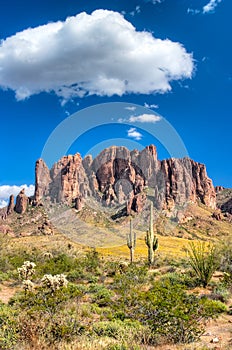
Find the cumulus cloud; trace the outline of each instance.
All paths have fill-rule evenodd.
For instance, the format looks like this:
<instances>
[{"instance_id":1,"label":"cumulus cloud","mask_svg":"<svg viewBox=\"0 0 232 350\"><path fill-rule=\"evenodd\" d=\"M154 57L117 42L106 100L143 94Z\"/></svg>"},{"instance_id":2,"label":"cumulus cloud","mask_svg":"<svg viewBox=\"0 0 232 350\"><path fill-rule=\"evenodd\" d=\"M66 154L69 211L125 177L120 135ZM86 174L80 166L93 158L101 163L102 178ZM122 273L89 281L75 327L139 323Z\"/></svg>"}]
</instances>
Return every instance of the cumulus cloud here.
<instances>
[{"instance_id":1,"label":"cumulus cloud","mask_svg":"<svg viewBox=\"0 0 232 350\"><path fill-rule=\"evenodd\" d=\"M15 197L24 187L25 191L25 194L28 196L32 196L34 193L35 188L34 185L28 185L24 184L19 186L15 185L9 186L11 185L4 185L0 186L0 205L4 205L3 206L7 205L9 196L13 194Z\"/></svg>"},{"instance_id":2,"label":"cumulus cloud","mask_svg":"<svg viewBox=\"0 0 232 350\"><path fill-rule=\"evenodd\" d=\"M0 208L6 207L8 204L8 202L6 200L2 199L0 199Z\"/></svg>"},{"instance_id":3,"label":"cumulus cloud","mask_svg":"<svg viewBox=\"0 0 232 350\"><path fill-rule=\"evenodd\" d=\"M90 15L84 12L72 17L68 17L64 22L60 21L33 28L27 29L1 41L0 46L0 88L14 90L18 100L22 100L41 92L55 92L64 102L76 97L82 97L88 95L111 96L115 94L120 96L127 93L137 93L148 94L156 92L163 93L171 90L170 81L187 78L191 78L194 68L194 64L192 54L188 53L180 43L169 40L162 40L145 31L139 31L118 12L103 10L96 10Z\"/></svg>"},{"instance_id":4,"label":"cumulus cloud","mask_svg":"<svg viewBox=\"0 0 232 350\"><path fill-rule=\"evenodd\" d=\"M130 128L127 132L127 136L136 140L141 140L142 136L142 134L135 129L137 128Z\"/></svg>"},{"instance_id":5,"label":"cumulus cloud","mask_svg":"<svg viewBox=\"0 0 232 350\"><path fill-rule=\"evenodd\" d=\"M214 12L215 9L222 0L210 0L209 3L208 3L203 7L203 11L204 15L206 13L210 13Z\"/></svg>"},{"instance_id":6,"label":"cumulus cloud","mask_svg":"<svg viewBox=\"0 0 232 350\"><path fill-rule=\"evenodd\" d=\"M130 122L134 122L149 123L155 123L161 120L161 117L157 115L151 114L144 114L136 116L131 116L129 119Z\"/></svg>"}]
</instances>

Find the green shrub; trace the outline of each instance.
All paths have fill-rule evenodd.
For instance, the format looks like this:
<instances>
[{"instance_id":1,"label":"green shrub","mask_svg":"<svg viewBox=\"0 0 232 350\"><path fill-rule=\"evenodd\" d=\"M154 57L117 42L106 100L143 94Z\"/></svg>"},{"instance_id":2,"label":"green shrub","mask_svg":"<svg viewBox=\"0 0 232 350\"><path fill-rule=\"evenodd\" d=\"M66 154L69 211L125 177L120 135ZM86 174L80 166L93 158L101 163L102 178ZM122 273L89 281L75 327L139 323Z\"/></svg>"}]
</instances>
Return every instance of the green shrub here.
<instances>
[{"instance_id":1,"label":"green shrub","mask_svg":"<svg viewBox=\"0 0 232 350\"><path fill-rule=\"evenodd\" d=\"M199 282L198 278L195 277L197 276L190 276L192 275L188 272L182 273L173 272L169 272L171 273L164 274L166 275L160 279L164 281L167 280L173 285L178 284L184 286L182 287L191 288L195 288L198 284L199 286Z\"/></svg>"},{"instance_id":2,"label":"green shrub","mask_svg":"<svg viewBox=\"0 0 232 350\"><path fill-rule=\"evenodd\" d=\"M93 332L100 337L108 337L113 338L117 340L124 344L139 344L143 342L143 340L149 332L148 328L141 325L139 321L125 320L124 321L118 320L108 321L98 322L93 325Z\"/></svg>"},{"instance_id":3,"label":"green shrub","mask_svg":"<svg viewBox=\"0 0 232 350\"><path fill-rule=\"evenodd\" d=\"M227 302L229 299L231 294L226 284L222 282L223 283L218 284L213 288L213 292L211 296L211 299L220 300L218 301Z\"/></svg>"},{"instance_id":4,"label":"green shrub","mask_svg":"<svg viewBox=\"0 0 232 350\"><path fill-rule=\"evenodd\" d=\"M220 314L227 311L227 307L226 306L223 302L216 300L209 300L205 295L200 301L200 305L202 305L204 309L205 314L210 318L212 317L212 318L216 317Z\"/></svg>"},{"instance_id":5,"label":"green shrub","mask_svg":"<svg viewBox=\"0 0 232 350\"><path fill-rule=\"evenodd\" d=\"M43 276L45 274L52 274L52 275L70 272L71 271L75 269L78 265L78 263L77 259L64 253L60 253L59 255L55 256L54 256L48 260L46 260L42 263L38 264L37 269L38 274L39 276Z\"/></svg>"},{"instance_id":6,"label":"green shrub","mask_svg":"<svg viewBox=\"0 0 232 350\"><path fill-rule=\"evenodd\" d=\"M18 338L18 329L17 320L18 312L13 309L7 305L4 304L0 302L0 349L13 349L13 347L16 343Z\"/></svg>"},{"instance_id":7,"label":"green shrub","mask_svg":"<svg viewBox=\"0 0 232 350\"><path fill-rule=\"evenodd\" d=\"M137 307L131 312L135 317L140 319L144 324L148 324L152 331L154 340L159 342L161 338L165 338L165 341L177 343L189 343L199 339L204 330L201 320L211 316L211 309L209 309L208 304L205 308L203 301L200 301L196 296L187 294L184 290L182 286L170 284L168 280L164 281L156 282L151 290L145 293L141 293L139 298Z\"/></svg>"},{"instance_id":8,"label":"green shrub","mask_svg":"<svg viewBox=\"0 0 232 350\"><path fill-rule=\"evenodd\" d=\"M121 344L123 345L119 344L115 344L107 346L107 350L128 350L129 348L125 345Z\"/></svg>"},{"instance_id":9,"label":"green shrub","mask_svg":"<svg viewBox=\"0 0 232 350\"><path fill-rule=\"evenodd\" d=\"M92 285L89 290L92 295L92 300L100 306L105 306L110 305L112 300L113 294L114 293L105 287L106 286L100 285Z\"/></svg>"},{"instance_id":10,"label":"green shrub","mask_svg":"<svg viewBox=\"0 0 232 350\"><path fill-rule=\"evenodd\" d=\"M101 261L99 255L99 253L94 249L90 250L92 251L87 252L84 262L84 265L87 271L92 272L96 272L97 268L98 270L101 264Z\"/></svg>"}]
</instances>

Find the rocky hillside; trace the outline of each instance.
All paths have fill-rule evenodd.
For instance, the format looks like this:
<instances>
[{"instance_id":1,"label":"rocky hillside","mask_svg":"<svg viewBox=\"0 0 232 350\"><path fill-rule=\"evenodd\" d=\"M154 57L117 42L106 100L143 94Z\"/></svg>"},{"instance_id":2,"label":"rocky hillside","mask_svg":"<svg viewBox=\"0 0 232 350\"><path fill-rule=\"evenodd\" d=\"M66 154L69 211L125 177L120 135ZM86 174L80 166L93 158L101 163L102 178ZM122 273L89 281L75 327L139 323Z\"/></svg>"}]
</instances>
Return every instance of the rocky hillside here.
<instances>
[{"instance_id":1,"label":"rocky hillside","mask_svg":"<svg viewBox=\"0 0 232 350\"><path fill-rule=\"evenodd\" d=\"M220 208L223 213L227 213L232 214L232 189L228 189L221 187L216 187L217 199L217 207Z\"/></svg>"}]
</instances>

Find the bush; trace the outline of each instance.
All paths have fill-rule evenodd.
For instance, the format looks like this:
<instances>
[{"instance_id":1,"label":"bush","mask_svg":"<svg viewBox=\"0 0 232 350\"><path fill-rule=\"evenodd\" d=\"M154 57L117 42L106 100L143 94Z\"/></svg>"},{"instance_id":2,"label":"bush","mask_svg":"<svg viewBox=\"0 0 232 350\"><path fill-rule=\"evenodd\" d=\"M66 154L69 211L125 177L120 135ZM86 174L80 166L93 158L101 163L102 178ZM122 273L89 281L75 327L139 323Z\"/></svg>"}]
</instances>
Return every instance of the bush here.
<instances>
[{"instance_id":1,"label":"bush","mask_svg":"<svg viewBox=\"0 0 232 350\"><path fill-rule=\"evenodd\" d=\"M207 317L213 318L218 316L220 314L227 311L227 309L226 305L222 302L218 300L210 300L206 297L203 297L200 302L200 306L201 304L204 308L204 312L206 313Z\"/></svg>"},{"instance_id":2,"label":"bush","mask_svg":"<svg viewBox=\"0 0 232 350\"><path fill-rule=\"evenodd\" d=\"M170 272L170 273L165 274L165 276L161 278L161 281L165 281L166 280L170 282L170 284L174 285L177 284L184 286L182 287L191 288L195 288L198 284L199 286L199 280L195 276L191 276L191 274L187 272L185 273Z\"/></svg>"},{"instance_id":3,"label":"bush","mask_svg":"<svg viewBox=\"0 0 232 350\"><path fill-rule=\"evenodd\" d=\"M127 319L123 321L119 320L106 321L98 322L93 325L93 332L101 337L109 337L119 341L124 344L134 344L142 343L146 335L150 334L149 329L146 327L141 325L140 322Z\"/></svg>"},{"instance_id":4,"label":"bush","mask_svg":"<svg viewBox=\"0 0 232 350\"><path fill-rule=\"evenodd\" d=\"M180 343L189 343L198 340L204 330L201 320L211 316L211 308L209 311L208 304L205 308L203 301L201 301L195 296L186 294L181 285L173 285L168 281L161 281L155 283L154 287L149 291L140 295L139 301L137 307L133 312L134 316L140 319L144 324L148 324L152 331L154 339L159 342L161 337L169 342Z\"/></svg>"},{"instance_id":5,"label":"bush","mask_svg":"<svg viewBox=\"0 0 232 350\"><path fill-rule=\"evenodd\" d=\"M37 266L37 271L40 276L42 276L45 274L52 274L52 275L70 272L71 271L75 269L77 267L78 263L77 259L64 253L61 253L45 261Z\"/></svg>"},{"instance_id":6,"label":"bush","mask_svg":"<svg viewBox=\"0 0 232 350\"><path fill-rule=\"evenodd\" d=\"M205 288L208 284L212 278L213 274L219 266L219 258L218 251L214 245L209 243L207 244L204 242L199 242L198 244L190 243L187 250L189 257L189 262L200 282L203 286Z\"/></svg>"},{"instance_id":7,"label":"bush","mask_svg":"<svg viewBox=\"0 0 232 350\"><path fill-rule=\"evenodd\" d=\"M13 349L13 347L16 343L18 338L18 332L17 319L18 313L14 310L8 306L0 302L0 349Z\"/></svg>"},{"instance_id":8,"label":"bush","mask_svg":"<svg viewBox=\"0 0 232 350\"><path fill-rule=\"evenodd\" d=\"M90 287L89 291L93 294L92 297L93 302L97 303L100 306L105 306L110 305L112 301L111 299L114 293L102 285L94 285Z\"/></svg>"}]
</instances>

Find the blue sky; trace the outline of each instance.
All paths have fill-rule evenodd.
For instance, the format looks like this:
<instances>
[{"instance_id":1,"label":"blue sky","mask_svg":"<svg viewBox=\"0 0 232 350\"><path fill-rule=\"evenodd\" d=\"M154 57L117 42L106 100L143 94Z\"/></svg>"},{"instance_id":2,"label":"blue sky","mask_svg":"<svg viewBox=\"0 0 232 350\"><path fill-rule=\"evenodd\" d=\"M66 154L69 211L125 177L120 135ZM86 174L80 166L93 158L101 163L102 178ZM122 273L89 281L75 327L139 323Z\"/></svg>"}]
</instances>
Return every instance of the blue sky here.
<instances>
[{"instance_id":1,"label":"blue sky","mask_svg":"<svg viewBox=\"0 0 232 350\"><path fill-rule=\"evenodd\" d=\"M80 1L66 0L49 0L31 1L1 0L0 23L0 81L1 139L0 205L4 204L9 193L16 193L21 185L28 186L34 183L34 163L41 155L47 140L54 129L71 115L88 107L105 103L119 102L149 107L140 115L155 113L165 118L179 134L191 158L206 164L208 173L215 185L232 186L231 167L231 113L232 61L231 24L232 2L228 0L118 0ZM164 146L143 130L145 123L126 126L123 108L117 118L122 120L121 125L110 124L100 128L101 121L96 114L96 128L86 131L67 151L79 152L83 155L91 149L104 147L112 142L142 147L151 142L156 143L160 158L168 155ZM131 109L130 118L138 116L137 110ZM80 112L78 116L79 126L83 123ZM27 193L34 191L31 185Z\"/></svg>"}]
</instances>

